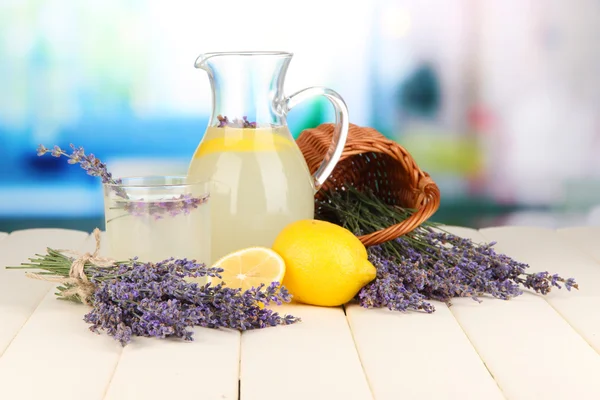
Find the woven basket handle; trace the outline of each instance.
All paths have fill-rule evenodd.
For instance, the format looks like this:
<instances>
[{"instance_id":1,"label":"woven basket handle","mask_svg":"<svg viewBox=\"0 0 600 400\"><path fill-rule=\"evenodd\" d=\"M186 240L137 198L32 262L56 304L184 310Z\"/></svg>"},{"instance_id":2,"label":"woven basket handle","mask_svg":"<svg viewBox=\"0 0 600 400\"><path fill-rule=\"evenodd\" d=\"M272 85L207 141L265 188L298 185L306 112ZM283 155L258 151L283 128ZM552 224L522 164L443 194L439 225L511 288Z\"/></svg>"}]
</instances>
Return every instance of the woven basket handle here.
<instances>
[{"instance_id":1,"label":"woven basket handle","mask_svg":"<svg viewBox=\"0 0 600 400\"><path fill-rule=\"evenodd\" d=\"M324 96L330 101L335 110L335 126L331 144L323 160L318 168L313 175L315 192L316 193L331 174L340 158L344 149L348 135L349 125L348 109L344 101L339 94L330 89L322 87L311 87L295 93L285 99L285 105L286 113L301 102L317 96Z\"/></svg>"}]
</instances>

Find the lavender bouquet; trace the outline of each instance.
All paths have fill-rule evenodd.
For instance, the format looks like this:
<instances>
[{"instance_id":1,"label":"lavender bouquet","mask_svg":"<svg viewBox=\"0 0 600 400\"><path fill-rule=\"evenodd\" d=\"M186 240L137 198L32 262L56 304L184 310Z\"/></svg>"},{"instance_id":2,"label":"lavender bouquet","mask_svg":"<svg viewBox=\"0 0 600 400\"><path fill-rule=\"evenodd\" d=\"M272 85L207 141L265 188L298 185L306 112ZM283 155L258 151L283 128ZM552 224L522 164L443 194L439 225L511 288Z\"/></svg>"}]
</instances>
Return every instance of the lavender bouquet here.
<instances>
[{"instance_id":1,"label":"lavender bouquet","mask_svg":"<svg viewBox=\"0 0 600 400\"><path fill-rule=\"evenodd\" d=\"M479 301L480 296L487 295L506 300L522 294L523 287L544 295L550 292L553 287L561 289L562 285L568 290L579 287L573 278L566 279L548 272L527 273L528 265L514 260L506 255L496 253L493 248L495 243L477 244L470 239L462 238L444 231L438 223L426 222L411 232L397 239L367 249L370 260L377 269L377 278L362 288L355 299L362 307L385 307L396 311L419 310L430 313L436 309L426 300L436 300L449 303L453 297L470 297ZM362 192L348 185L343 191L330 192L325 200L317 202L316 217L343 226L358 236L390 226L409 217L413 211L385 204L371 190Z\"/></svg>"},{"instance_id":2,"label":"lavender bouquet","mask_svg":"<svg viewBox=\"0 0 600 400\"><path fill-rule=\"evenodd\" d=\"M291 301L291 295L277 281L268 286L263 285L244 291L227 287L221 284L213 286L207 284L203 285L193 282L193 278L218 277L223 270L218 268L209 268L192 260L171 258L157 263L140 262L136 258L123 263L97 256L99 244L99 230L95 230L96 250L93 254L87 253L78 257L71 257L64 252L49 248L45 254L30 258L28 262L8 269L38 269L37 273L27 272L28 277L59 283L56 294L59 299L73 301L90 305L91 309L83 318L94 332L103 331L124 345L130 342L133 336L140 336L161 338L172 337L193 340L192 326L246 330L297 323L300 319L289 315L281 315L265 306L273 303L280 304Z\"/></svg>"}]
</instances>

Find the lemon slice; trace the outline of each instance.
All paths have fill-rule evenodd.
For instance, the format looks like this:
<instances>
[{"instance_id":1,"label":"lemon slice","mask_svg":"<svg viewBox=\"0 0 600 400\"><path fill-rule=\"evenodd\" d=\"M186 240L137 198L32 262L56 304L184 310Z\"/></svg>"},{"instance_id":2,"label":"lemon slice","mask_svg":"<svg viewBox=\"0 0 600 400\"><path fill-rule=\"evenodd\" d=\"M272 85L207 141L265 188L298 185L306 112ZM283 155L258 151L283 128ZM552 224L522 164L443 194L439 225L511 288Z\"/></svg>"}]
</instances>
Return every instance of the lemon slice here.
<instances>
[{"instance_id":1,"label":"lemon slice","mask_svg":"<svg viewBox=\"0 0 600 400\"><path fill-rule=\"evenodd\" d=\"M235 152L273 152L280 151L285 148L295 146L295 141L276 133L272 130L268 129L244 129L246 130L227 129L226 136L207 138L203 141L194 154L195 159L214 153Z\"/></svg>"},{"instance_id":2,"label":"lemon slice","mask_svg":"<svg viewBox=\"0 0 600 400\"><path fill-rule=\"evenodd\" d=\"M216 262L212 267L224 269L221 273L222 279L208 277L208 283L215 285L224 282L228 288L240 288L244 291L253 287L257 287L261 284L269 285L273 282L282 282L285 272L285 262L279 254L269 248L263 247L252 247L236 251L225 256Z\"/></svg>"}]
</instances>

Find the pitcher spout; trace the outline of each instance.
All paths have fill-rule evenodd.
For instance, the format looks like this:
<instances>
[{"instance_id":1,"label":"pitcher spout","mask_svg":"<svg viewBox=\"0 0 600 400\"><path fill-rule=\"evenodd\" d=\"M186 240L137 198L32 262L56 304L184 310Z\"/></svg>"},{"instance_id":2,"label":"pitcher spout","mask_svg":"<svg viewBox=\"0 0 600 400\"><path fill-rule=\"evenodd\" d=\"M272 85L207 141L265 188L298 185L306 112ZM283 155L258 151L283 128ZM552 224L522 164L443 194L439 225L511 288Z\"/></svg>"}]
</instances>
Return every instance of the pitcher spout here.
<instances>
[{"instance_id":1,"label":"pitcher spout","mask_svg":"<svg viewBox=\"0 0 600 400\"><path fill-rule=\"evenodd\" d=\"M195 68L202 69L208 71L209 69L208 64L208 60L209 60L217 55L217 53L207 53L199 55L195 61L194 66Z\"/></svg>"},{"instance_id":2,"label":"pitcher spout","mask_svg":"<svg viewBox=\"0 0 600 400\"><path fill-rule=\"evenodd\" d=\"M204 53L198 56L194 64L196 68L204 70L208 75L212 90L213 111L210 121L210 126L217 126L222 123L218 119L219 115L233 120L245 117L257 125L285 125L283 88L286 71L293 54L288 52L276 51L241 51L239 52L216 52Z\"/></svg>"}]
</instances>

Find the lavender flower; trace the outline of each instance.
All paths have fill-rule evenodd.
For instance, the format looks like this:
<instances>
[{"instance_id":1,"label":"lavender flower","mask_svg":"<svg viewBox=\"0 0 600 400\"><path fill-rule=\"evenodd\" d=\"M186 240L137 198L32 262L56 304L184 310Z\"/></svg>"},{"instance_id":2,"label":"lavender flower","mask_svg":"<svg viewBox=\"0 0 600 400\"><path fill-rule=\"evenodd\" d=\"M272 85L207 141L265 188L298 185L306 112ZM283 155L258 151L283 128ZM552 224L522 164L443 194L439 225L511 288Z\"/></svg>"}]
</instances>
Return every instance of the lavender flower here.
<instances>
[{"instance_id":1,"label":"lavender flower","mask_svg":"<svg viewBox=\"0 0 600 400\"><path fill-rule=\"evenodd\" d=\"M493 248L494 243L479 245L469 239L465 239L449 233L437 232L428 227L422 227L408 236L422 240L430 246L430 251L424 259L425 267L431 263L431 257L443 260L449 265L453 265L459 268L462 274L462 281L480 293L487 293L502 299L508 299L522 294L520 285L544 295L550 292L552 287L561 288L560 283L564 282L567 290L579 287L572 278L564 279L557 274L551 275L547 272L527 273L528 265L517 261L503 254L496 253Z\"/></svg>"},{"instance_id":2,"label":"lavender flower","mask_svg":"<svg viewBox=\"0 0 600 400\"><path fill-rule=\"evenodd\" d=\"M146 200L142 199L134 201L116 201L117 208L121 208L131 215L136 216L152 216L154 220L162 219L166 215L174 217L181 214L188 215L192 210L197 208L208 201L208 195L198 197L194 197L190 194L183 194L164 200Z\"/></svg>"},{"instance_id":3,"label":"lavender flower","mask_svg":"<svg viewBox=\"0 0 600 400\"><path fill-rule=\"evenodd\" d=\"M224 127L228 125L229 121L227 116L223 116L219 115L217 117L219 121L218 127Z\"/></svg>"},{"instance_id":4,"label":"lavender flower","mask_svg":"<svg viewBox=\"0 0 600 400\"><path fill-rule=\"evenodd\" d=\"M126 191L121 186L122 180L113 178L111 173L107 169L106 164L102 162L92 154L85 154L83 147L75 147L72 143L70 146L72 150L70 154L58 146L54 146L51 150L40 144L37 150L38 157L50 152L52 156L59 158L60 156L68 157L68 164L75 164L79 163L81 168L85 170L88 175L100 177L103 184L115 185L112 188L116 195L125 200L116 202L117 208L125 210L128 214L136 216L145 216L149 215L157 219L162 219L165 215L174 216L181 214L187 215L192 210L197 208L208 201L208 196L193 197L191 194L184 194L167 199L155 201L147 201L142 199L134 201L130 201Z\"/></svg>"},{"instance_id":5,"label":"lavender flower","mask_svg":"<svg viewBox=\"0 0 600 400\"><path fill-rule=\"evenodd\" d=\"M228 328L242 330L257 329L279 325L289 325L301 320L291 315L282 315L266 307L270 304L280 304L291 301L291 295L277 281L268 286L263 285L244 291L227 287L221 284L214 286L208 284L200 285L187 278L219 277L223 269L206 266L193 260L171 258L157 263L144 263L135 258L127 262L114 263L108 266L97 266L91 258L86 260L83 271L86 279L74 278L71 273L74 259L56 250L47 249L47 254L30 258L31 263L23 263L18 267L6 267L13 269L37 269L43 272L27 276L60 282L56 295L61 299L92 304L92 309L84 317L93 332L104 332L125 345L136 336L164 338L173 337L193 340L192 326L200 326L210 328ZM95 233L99 247L99 229ZM72 290L85 287L85 291Z\"/></svg>"},{"instance_id":6,"label":"lavender flower","mask_svg":"<svg viewBox=\"0 0 600 400\"><path fill-rule=\"evenodd\" d=\"M68 158L68 164L75 164L79 163L81 168L85 170L88 175L100 177L103 184L121 184L121 179L113 179L112 174L107 169L105 164L103 163L92 154L86 155L84 151L83 147L76 148L73 144L69 144L72 150L71 154L67 153L66 151L55 145L52 150L47 149L46 147L40 144L37 149L37 155L40 156L50 152L53 157L59 157L64 156Z\"/></svg>"},{"instance_id":7,"label":"lavender flower","mask_svg":"<svg viewBox=\"0 0 600 400\"><path fill-rule=\"evenodd\" d=\"M420 310L430 313L434 311L434 307L429 303L425 301L425 296L418 292L426 281L426 272L413 266L411 262L399 263L395 263L393 259L383 254L380 247L371 247L368 252L369 260L377 269L376 279L371 282L361 289L357 297L359 304L366 308L371 308L386 307L391 310L395 311Z\"/></svg>"},{"instance_id":8,"label":"lavender flower","mask_svg":"<svg viewBox=\"0 0 600 400\"><path fill-rule=\"evenodd\" d=\"M369 258L377 270L376 278L360 290L355 300L364 307L385 307L396 311L419 310L433 313L434 307L425 300L449 302L455 297L470 297L479 302L479 296L487 295L506 300L522 295L522 288L530 289L543 295L547 294L554 288L561 288L561 282L568 291L579 287L573 278L564 279L557 274L552 275L547 272L529 273L527 264L521 263L503 254L496 253L493 248L496 243L477 244L468 239L435 230L437 224L425 223L403 237L367 248ZM316 208L316 217L344 226L357 235L392 225L408 217L411 211L387 205L372 193L359 191L347 186L343 192L330 193L327 200L319 201Z\"/></svg>"},{"instance_id":9,"label":"lavender flower","mask_svg":"<svg viewBox=\"0 0 600 400\"><path fill-rule=\"evenodd\" d=\"M243 292L239 289L228 288L222 285L200 285L184 280L185 277L217 276L222 270L214 268L207 268L192 261L170 259L157 263L143 263L134 261L130 264L120 264L116 272L100 270L89 279L98 286L92 298L93 310L84 316L84 320L91 324L90 329L95 332L103 331L125 345L130 341L132 336L140 336L164 338L175 337L192 340L192 332L188 329L195 326L244 330L291 324L299 321L297 317L279 314L263 306L273 303L280 304L291 301L291 295L275 281L269 286L262 285Z\"/></svg>"},{"instance_id":10,"label":"lavender flower","mask_svg":"<svg viewBox=\"0 0 600 400\"><path fill-rule=\"evenodd\" d=\"M367 285L359 292L357 299L363 307L381 306L400 311L411 309L431 312L434 308L422 301L426 299L450 302L453 297L470 297L479 302L479 296L487 294L500 299L507 300L522 294L521 286L544 295L549 293L552 287L561 288L560 282L564 282L567 290L578 287L573 278L565 279L556 274L551 276L548 272L526 273L528 265L518 262L503 254L498 254L492 249L493 243L478 245L467 239L447 233L440 233L426 227L420 227L415 232L393 242L393 247L399 251L394 255L382 246L373 246L368 249L370 259L377 269L378 273L376 279ZM398 292L403 296L404 302L397 302Z\"/></svg>"},{"instance_id":11,"label":"lavender flower","mask_svg":"<svg viewBox=\"0 0 600 400\"><path fill-rule=\"evenodd\" d=\"M247 116L243 116L241 120L236 117L233 121L229 121L228 117L219 115L216 117L219 121L218 127L224 127L247 128L257 128L257 122L250 122L247 120Z\"/></svg>"}]
</instances>

